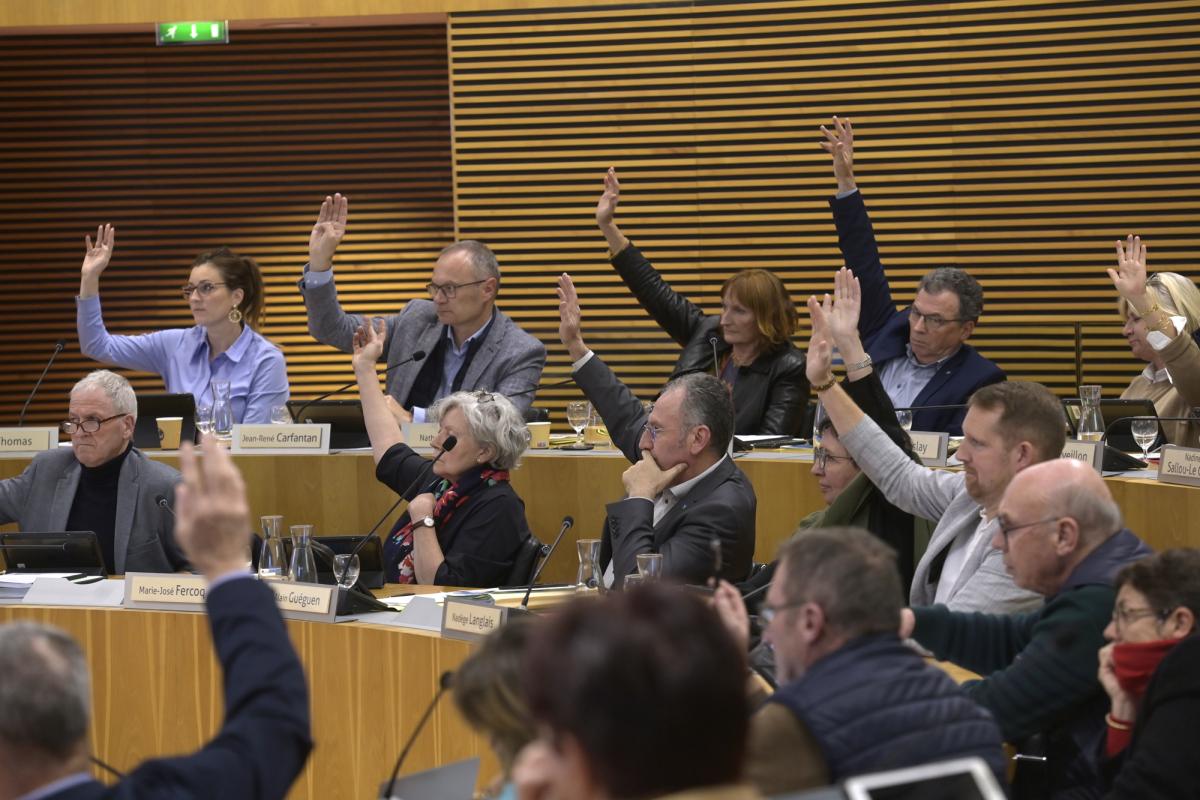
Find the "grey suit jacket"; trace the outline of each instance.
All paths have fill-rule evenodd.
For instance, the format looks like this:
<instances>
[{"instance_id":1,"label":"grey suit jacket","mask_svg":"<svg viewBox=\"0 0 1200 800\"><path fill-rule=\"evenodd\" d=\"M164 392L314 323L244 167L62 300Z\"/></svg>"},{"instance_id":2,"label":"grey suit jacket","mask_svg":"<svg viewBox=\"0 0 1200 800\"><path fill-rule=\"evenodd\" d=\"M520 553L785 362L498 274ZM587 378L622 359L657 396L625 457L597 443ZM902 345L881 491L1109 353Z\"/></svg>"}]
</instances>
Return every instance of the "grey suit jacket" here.
<instances>
[{"instance_id":1,"label":"grey suit jacket","mask_svg":"<svg viewBox=\"0 0 1200 800\"><path fill-rule=\"evenodd\" d=\"M636 556L640 553L662 553L664 576L702 585L712 573L714 562L710 541L719 540L722 553L721 577L731 581L745 580L751 566L756 540L756 497L750 480L731 459L725 458L655 524L653 520L653 503L641 498L628 498L609 504L602 538L600 567L613 563L614 587L622 584L625 576L636 571ZM647 416L641 403L598 357L594 356L573 375L604 420L613 441L632 463L641 458L637 443Z\"/></svg>"},{"instance_id":2,"label":"grey suit jacket","mask_svg":"<svg viewBox=\"0 0 1200 800\"><path fill-rule=\"evenodd\" d=\"M115 526L114 552L116 572L174 572L187 566L174 540L174 516L158 505L155 498L161 495L173 506L175 485L182 479L180 473L169 466L151 460L135 448L127 456L119 474ZM70 447L38 454L21 474L0 482L0 524L17 521L22 531L47 532L65 531L82 470Z\"/></svg>"},{"instance_id":3,"label":"grey suit jacket","mask_svg":"<svg viewBox=\"0 0 1200 800\"><path fill-rule=\"evenodd\" d=\"M1017 587L1004 567L1002 553L990 545L994 525L979 527L981 507L967 493L964 473L928 468L913 461L867 416L858 426L840 436L840 440L865 474L892 504L912 514L937 522L927 549L916 566L910 594L910 606L933 605L939 582L931 577L931 568L959 535L969 536L966 559L946 599L946 605L952 610L1002 614L1034 609L1044 602L1040 595Z\"/></svg>"},{"instance_id":4,"label":"grey suit jacket","mask_svg":"<svg viewBox=\"0 0 1200 800\"><path fill-rule=\"evenodd\" d=\"M546 359L546 350L541 342L524 331L497 308L493 326L480 349L472 359L462 382L462 389L493 391L508 396L521 412L531 405ZM429 300L415 299L408 302L400 313L387 318L388 330L383 352L389 368L408 358L416 351L432 352L444 330L437 317L435 304ZM302 278L299 284L306 305L309 331L316 340L349 353L353 352L353 333L363 323L362 315L346 313L338 303L335 281L308 288ZM389 371L385 390L403 405L422 366L421 362L413 362Z\"/></svg>"}]
</instances>

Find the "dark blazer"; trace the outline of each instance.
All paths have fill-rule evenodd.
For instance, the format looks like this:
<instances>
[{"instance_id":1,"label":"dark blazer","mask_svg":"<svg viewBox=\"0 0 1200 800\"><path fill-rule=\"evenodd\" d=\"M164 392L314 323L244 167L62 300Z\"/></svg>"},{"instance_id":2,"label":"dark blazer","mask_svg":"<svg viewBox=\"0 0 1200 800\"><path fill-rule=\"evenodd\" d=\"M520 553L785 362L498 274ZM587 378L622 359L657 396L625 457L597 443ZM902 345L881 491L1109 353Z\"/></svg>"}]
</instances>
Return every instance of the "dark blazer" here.
<instances>
[{"instance_id":1,"label":"dark blazer","mask_svg":"<svg viewBox=\"0 0 1200 800\"><path fill-rule=\"evenodd\" d=\"M483 482L472 491L469 501L457 509L447 524L434 530L445 557L434 578L434 585L469 587L495 587L503 584L511 572L523 542L531 536L523 502L506 480L490 486ZM430 462L403 443L397 443L386 452L375 469L377 479L398 493L404 491ZM408 499L417 494L431 491L442 479L430 474L429 479L412 491ZM396 525L406 525L410 519L406 511ZM390 574L393 565L389 563L384 566Z\"/></svg>"},{"instance_id":2,"label":"dark blazer","mask_svg":"<svg viewBox=\"0 0 1200 800\"><path fill-rule=\"evenodd\" d=\"M303 766L312 747L306 678L269 588L247 577L231 579L208 592L207 606L214 647L224 674L225 715L223 724L216 737L193 755L146 761L112 787L92 780L51 795L51 800L171 800L187 798L253 798L264 800L284 797Z\"/></svg>"},{"instance_id":3,"label":"dark blazer","mask_svg":"<svg viewBox=\"0 0 1200 800\"><path fill-rule=\"evenodd\" d=\"M799 435L809 396L809 383L805 374L805 355L788 342L759 355L752 364L739 368L733 391L735 411L735 434L754 434ZM637 248L631 245L613 257L612 262L625 283L642 306L683 349L674 367L672 377L689 372L704 371L716 374L718 366L714 361L712 338L716 338L717 359L733 349L723 341L717 316L707 315L697 306L671 288Z\"/></svg>"},{"instance_id":4,"label":"dark blazer","mask_svg":"<svg viewBox=\"0 0 1200 800\"><path fill-rule=\"evenodd\" d=\"M625 575L636 571L636 554L655 552L663 554L664 576L692 583L702 583L712 574L713 558L710 542L714 538L720 541L722 552L721 577L735 582L748 576L755 547L756 498L750 481L728 456L713 471L693 487L685 498L671 508L656 526L653 522L653 504L643 499L629 498L609 504L602 534L600 565L605 568L613 561L615 586L621 585ZM612 440L632 463L641 458L638 442L647 415L640 401L622 384L598 356L594 356L573 374L577 383L602 416Z\"/></svg>"},{"instance_id":5,"label":"dark blazer","mask_svg":"<svg viewBox=\"0 0 1200 800\"><path fill-rule=\"evenodd\" d=\"M907 308L897 312L880 257L873 230L861 193L857 191L847 196L830 200L839 239L839 246L846 264L860 280L862 292L859 332L865 348L879 370L885 361L905 356L910 334ZM1005 380L1005 373L993 362L983 357L970 345L965 344L942 365L914 400L913 406L965 404L975 391L983 386ZM931 409L913 412L913 429L923 431L944 431L960 436L965 409Z\"/></svg>"},{"instance_id":6,"label":"dark blazer","mask_svg":"<svg viewBox=\"0 0 1200 800\"><path fill-rule=\"evenodd\" d=\"M159 506L155 498L162 495L173 508L175 486L181 479L180 473L169 466L153 460L134 447L126 457L119 474L114 534L115 568L117 572L175 572L188 566L174 539L174 515ZM37 454L26 469L17 476L0 482L0 523L17 522L23 531L51 532L65 531L80 479L82 468L69 447Z\"/></svg>"}]
</instances>

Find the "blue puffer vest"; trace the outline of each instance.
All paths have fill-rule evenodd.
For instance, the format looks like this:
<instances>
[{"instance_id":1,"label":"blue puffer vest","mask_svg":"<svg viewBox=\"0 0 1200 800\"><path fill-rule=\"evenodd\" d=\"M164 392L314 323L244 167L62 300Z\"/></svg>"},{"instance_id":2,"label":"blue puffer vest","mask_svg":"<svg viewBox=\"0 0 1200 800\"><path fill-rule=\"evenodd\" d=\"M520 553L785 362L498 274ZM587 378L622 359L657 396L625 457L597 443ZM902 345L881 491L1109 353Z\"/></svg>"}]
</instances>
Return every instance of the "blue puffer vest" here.
<instances>
[{"instance_id":1,"label":"blue puffer vest","mask_svg":"<svg viewBox=\"0 0 1200 800\"><path fill-rule=\"evenodd\" d=\"M858 774L901 768L958 757L979 756L986 761L1002 785L1006 784L1001 734L990 713L965 696L950 677L903 644L895 634L873 634L853 639L841 648L812 665L802 678L780 688L769 700L787 706L810 731L823 750L832 781L839 781Z\"/></svg>"}]
</instances>

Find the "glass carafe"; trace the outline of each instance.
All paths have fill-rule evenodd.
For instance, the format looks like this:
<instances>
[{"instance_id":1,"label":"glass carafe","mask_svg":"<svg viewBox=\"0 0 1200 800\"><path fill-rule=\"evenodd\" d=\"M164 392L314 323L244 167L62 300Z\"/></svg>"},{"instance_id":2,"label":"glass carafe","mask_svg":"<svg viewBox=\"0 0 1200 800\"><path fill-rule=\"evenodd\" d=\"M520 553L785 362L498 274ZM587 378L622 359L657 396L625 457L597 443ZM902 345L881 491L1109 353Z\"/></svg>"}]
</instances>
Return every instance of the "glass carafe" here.
<instances>
[{"instance_id":1,"label":"glass carafe","mask_svg":"<svg viewBox=\"0 0 1200 800\"><path fill-rule=\"evenodd\" d=\"M290 566L290 580L299 583L319 583L312 544L313 525L292 525L290 529L293 542L293 551Z\"/></svg>"},{"instance_id":2,"label":"glass carafe","mask_svg":"<svg viewBox=\"0 0 1200 800\"><path fill-rule=\"evenodd\" d=\"M1082 441L1101 441L1105 431L1103 419L1100 409L1101 385L1079 385L1080 413L1077 429L1076 438Z\"/></svg>"},{"instance_id":3,"label":"glass carafe","mask_svg":"<svg viewBox=\"0 0 1200 800\"><path fill-rule=\"evenodd\" d=\"M232 439L233 415L231 400L231 389L230 382L226 380L213 380L211 384L213 399L212 407L213 433L219 440L228 441Z\"/></svg>"},{"instance_id":4,"label":"glass carafe","mask_svg":"<svg viewBox=\"0 0 1200 800\"><path fill-rule=\"evenodd\" d=\"M593 589L602 589L604 581L602 572L599 566L599 556L601 544L601 539L581 539L576 541L579 563L576 585L576 591L581 591Z\"/></svg>"},{"instance_id":5,"label":"glass carafe","mask_svg":"<svg viewBox=\"0 0 1200 800\"><path fill-rule=\"evenodd\" d=\"M258 573L261 579L284 580L288 577L289 569L284 542L282 536L282 525L283 517L278 515L261 516L263 540L260 555Z\"/></svg>"}]
</instances>

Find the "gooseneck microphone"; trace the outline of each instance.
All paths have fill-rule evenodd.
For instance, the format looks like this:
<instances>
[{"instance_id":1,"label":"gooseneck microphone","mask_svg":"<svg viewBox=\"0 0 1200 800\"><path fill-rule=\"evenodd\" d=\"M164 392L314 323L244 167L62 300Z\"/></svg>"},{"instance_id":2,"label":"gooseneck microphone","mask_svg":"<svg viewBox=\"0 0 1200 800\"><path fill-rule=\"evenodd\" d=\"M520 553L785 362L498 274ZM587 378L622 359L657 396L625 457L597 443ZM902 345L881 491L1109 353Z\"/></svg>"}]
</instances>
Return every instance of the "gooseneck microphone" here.
<instances>
[{"instance_id":1,"label":"gooseneck microphone","mask_svg":"<svg viewBox=\"0 0 1200 800\"><path fill-rule=\"evenodd\" d=\"M124 779L126 775L93 755L89 754L88 758L91 763L100 768L110 773L118 779Z\"/></svg>"},{"instance_id":2,"label":"gooseneck microphone","mask_svg":"<svg viewBox=\"0 0 1200 800\"><path fill-rule=\"evenodd\" d=\"M357 377L356 379L334 390L307 401L298 408L292 415L293 422L299 422L303 411L313 404L345 391L349 389L357 384ZM418 362L424 359L426 355L425 351L419 350L413 353L410 357L387 367L382 374L386 374L391 371L401 366L414 362Z\"/></svg>"},{"instance_id":3,"label":"gooseneck microphone","mask_svg":"<svg viewBox=\"0 0 1200 800\"><path fill-rule=\"evenodd\" d=\"M542 561L536 570L527 587L519 607L523 611L527 611L531 592L533 588L550 558L555 551L567 530L573 526L574 520L572 516L568 515L563 518L560 529L557 535Z\"/></svg>"},{"instance_id":4,"label":"gooseneck microphone","mask_svg":"<svg viewBox=\"0 0 1200 800\"><path fill-rule=\"evenodd\" d=\"M170 506L165 496L160 494L155 496L155 503L162 509L169 513L171 517L175 518L176 514Z\"/></svg>"},{"instance_id":5,"label":"gooseneck microphone","mask_svg":"<svg viewBox=\"0 0 1200 800\"><path fill-rule=\"evenodd\" d=\"M720 370L717 349L718 340L715 336L709 338L709 341L712 351L714 366L714 376L718 378L720 377Z\"/></svg>"},{"instance_id":6,"label":"gooseneck microphone","mask_svg":"<svg viewBox=\"0 0 1200 800\"><path fill-rule=\"evenodd\" d=\"M543 387L535 386L533 388L510 394L503 395L510 399L534 393L540 389L545 388L557 388L575 383L574 376L563 380L548 384Z\"/></svg>"},{"instance_id":7,"label":"gooseneck microphone","mask_svg":"<svg viewBox=\"0 0 1200 800\"><path fill-rule=\"evenodd\" d=\"M23 425L26 413L29 406L49 371L56 358L65 348L66 343L64 339L59 339L56 343L53 351L41 374L35 383L20 412L18 420L18 427Z\"/></svg>"},{"instance_id":8,"label":"gooseneck microphone","mask_svg":"<svg viewBox=\"0 0 1200 800\"><path fill-rule=\"evenodd\" d=\"M406 757L424 726L432 714L441 698L448 688L452 687L454 674L452 671L444 671L439 678L439 688L431 702L418 722L399 755L386 786L386 791L382 796L383 800L392 800L394 787L399 772Z\"/></svg>"}]
</instances>

